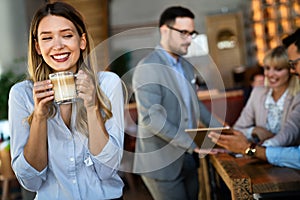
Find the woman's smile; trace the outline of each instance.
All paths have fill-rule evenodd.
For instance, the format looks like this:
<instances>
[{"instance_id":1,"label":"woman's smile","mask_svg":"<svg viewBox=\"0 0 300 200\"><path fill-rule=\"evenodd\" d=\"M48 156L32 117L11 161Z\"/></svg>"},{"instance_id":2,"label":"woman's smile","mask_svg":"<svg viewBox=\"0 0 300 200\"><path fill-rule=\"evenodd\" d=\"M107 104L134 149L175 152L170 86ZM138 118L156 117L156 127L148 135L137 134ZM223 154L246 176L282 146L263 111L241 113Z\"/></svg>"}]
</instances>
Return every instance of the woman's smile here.
<instances>
[{"instance_id":1,"label":"woman's smile","mask_svg":"<svg viewBox=\"0 0 300 200\"><path fill-rule=\"evenodd\" d=\"M51 56L53 59L54 60L57 62L63 62L67 61L70 55L70 53L64 53L60 54L56 54Z\"/></svg>"}]
</instances>

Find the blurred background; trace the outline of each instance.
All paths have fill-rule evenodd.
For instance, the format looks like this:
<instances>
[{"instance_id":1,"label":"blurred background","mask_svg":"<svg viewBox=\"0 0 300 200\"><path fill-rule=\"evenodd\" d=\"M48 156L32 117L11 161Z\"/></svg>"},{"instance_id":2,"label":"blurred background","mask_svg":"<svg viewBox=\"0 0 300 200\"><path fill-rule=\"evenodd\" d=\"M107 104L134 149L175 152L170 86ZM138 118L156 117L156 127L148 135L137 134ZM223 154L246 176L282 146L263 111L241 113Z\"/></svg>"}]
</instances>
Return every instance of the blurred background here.
<instances>
[{"instance_id":1,"label":"blurred background","mask_svg":"<svg viewBox=\"0 0 300 200\"><path fill-rule=\"evenodd\" d=\"M139 29L143 27L156 27L161 12L167 7L173 5L179 5L187 7L193 11L195 15L196 29L200 34L195 41L196 45L192 45L189 57L200 57L204 55L210 55L221 73L226 88L235 87L235 83L240 81L238 74L249 68L255 67L261 64L264 54L267 50L280 44L282 38L300 26L300 0L294 0L180 0L66 0L61 0L70 3L78 9L84 16L91 32L96 46L111 37L129 30ZM29 23L34 12L41 4L55 0L0 0L0 23L2 28L0 34L2 39L0 51L0 75L8 70L12 70L17 73L26 72L27 43ZM129 68L133 67L141 54L133 51L131 46L136 42L143 41L146 47L150 37L155 39L155 32L138 30L127 33L126 37L119 37L112 42L108 44L106 51L101 53L101 61L106 61L111 68L121 74ZM115 53L123 64L113 63L117 59L111 59Z\"/></svg>"}]
</instances>

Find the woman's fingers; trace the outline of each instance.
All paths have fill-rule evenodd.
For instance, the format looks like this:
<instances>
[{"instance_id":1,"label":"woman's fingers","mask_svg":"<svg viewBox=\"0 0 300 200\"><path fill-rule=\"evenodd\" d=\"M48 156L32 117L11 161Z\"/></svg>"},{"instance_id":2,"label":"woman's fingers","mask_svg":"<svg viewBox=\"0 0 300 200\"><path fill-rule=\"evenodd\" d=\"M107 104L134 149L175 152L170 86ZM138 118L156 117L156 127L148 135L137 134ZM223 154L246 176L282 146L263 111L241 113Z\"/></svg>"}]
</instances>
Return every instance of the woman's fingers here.
<instances>
[{"instance_id":1,"label":"woman's fingers","mask_svg":"<svg viewBox=\"0 0 300 200\"><path fill-rule=\"evenodd\" d=\"M78 93L81 93L86 94L90 92L94 89L94 85L90 77L81 70L80 70L77 75L76 82L76 88Z\"/></svg>"},{"instance_id":2,"label":"woman's fingers","mask_svg":"<svg viewBox=\"0 0 300 200\"><path fill-rule=\"evenodd\" d=\"M52 89L51 91L47 91L36 93L36 97L40 99L46 98L49 97L53 97L54 92Z\"/></svg>"},{"instance_id":3,"label":"woman's fingers","mask_svg":"<svg viewBox=\"0 0 300 200\"><path fill-rule=\"evenodd\" d=\"M50 80L47 80L43 81L35 82L33 88L33 93L35 105L35 113L40 116L43 117L45 117L48 113L48 102L52 101L54 98L54 91L52 90L53 86Z\"/></svg>"},{"instance_id":4,"label":"woman's fingers","mask_svg":"<svg viewBox=\"0 0 300 200\"><path fill-rule=\"evenodd\" d=\"M52 90L53 86L54 85L52 85L50 80L44 80L46 81L35 82L34 84L33 91L35 98L36 98L40 100L42 100L44 98L50 97L52 96L53 98L54 91Z\"/></svg>"},{"instance_id":5,"label":"woman's fingers","mask_svg":"<svg viewBox=\"0 0 300 200\"><path fill-rule=\"evenodd\" d=\"M38 92L40 91L44 91L49 89L52 88L52 85L50 80L45 80L43 81L35 82L34 85L34 91Z\"/></svg>"},{"instance_id":6,"label":"woman's fingers","mask_svg":"<svg viewBox=\"0 0 300 200\"><path fill-rule=\"evenodd\" d=\"M78 97L84 100L85 107L86 106L94 106L95 104L96 93L96 89L93 81L90 76L85 73L81 70L80 70L77 75L76 82L76 86Z\"/></svg>"}]
</instances>

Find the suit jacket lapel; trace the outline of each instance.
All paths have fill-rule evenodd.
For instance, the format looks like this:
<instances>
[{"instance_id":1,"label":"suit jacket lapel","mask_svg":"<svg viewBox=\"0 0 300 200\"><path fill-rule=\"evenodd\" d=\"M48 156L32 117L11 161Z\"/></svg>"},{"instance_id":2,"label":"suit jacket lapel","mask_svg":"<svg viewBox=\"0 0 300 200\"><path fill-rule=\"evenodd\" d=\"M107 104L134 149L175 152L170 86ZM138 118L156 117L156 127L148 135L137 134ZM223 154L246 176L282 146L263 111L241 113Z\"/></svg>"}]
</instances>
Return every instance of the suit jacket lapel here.
<instances>
[{"instance_id":1,"label":"suit jacket lapel","mask_svg":"<svg viewBox=\"0 0 300 200\"><path fill-rule=\"evenodd\" d=\"M289 112L290 114L290 109L291 109L294 97L288 94L286 97L284 104L284 109L282 118L282 122L284 122L287 120L287 116Z\"/></svg>"}]
</instances>

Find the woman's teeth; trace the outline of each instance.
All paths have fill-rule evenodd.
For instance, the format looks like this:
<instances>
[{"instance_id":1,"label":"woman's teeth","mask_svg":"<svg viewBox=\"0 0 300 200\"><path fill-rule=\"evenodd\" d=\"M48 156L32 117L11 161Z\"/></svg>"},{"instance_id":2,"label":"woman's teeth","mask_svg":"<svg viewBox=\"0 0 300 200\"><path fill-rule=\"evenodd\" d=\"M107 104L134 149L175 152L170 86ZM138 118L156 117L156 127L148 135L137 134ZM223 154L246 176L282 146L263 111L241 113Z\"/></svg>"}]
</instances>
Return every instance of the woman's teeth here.
<instances>
[{"instance_id":1,"label":"woman's teeth","mask_svg":"<svg viewBox=\"0 0 300 200\"><path fill-rule=\"evenodd\" d=\"M53 55L53 58L58 60L63 59L69 56L67 55L69 54L62 54L58 55Z\"/></svg>"}]
</instances>

